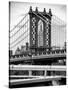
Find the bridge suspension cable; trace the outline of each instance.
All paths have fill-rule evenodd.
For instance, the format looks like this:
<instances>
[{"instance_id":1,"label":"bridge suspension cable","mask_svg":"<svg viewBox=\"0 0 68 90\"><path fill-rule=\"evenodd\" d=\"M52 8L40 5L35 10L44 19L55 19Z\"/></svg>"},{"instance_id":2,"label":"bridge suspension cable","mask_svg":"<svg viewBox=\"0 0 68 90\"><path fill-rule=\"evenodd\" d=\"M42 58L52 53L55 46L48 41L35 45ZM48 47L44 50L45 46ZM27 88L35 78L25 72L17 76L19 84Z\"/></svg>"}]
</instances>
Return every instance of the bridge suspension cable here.
<instances>
[{"instance_id":1,"label":"bridge suspension cable","mask_svg":"<svg viewBox=\"0 0 68 90\"><path fill-rule=\"evenodd\" d=\"M48 22L46 18L46 21L41 17L34 12L33 12L35 15L45 22ZM49 24L51 25L50 22Z\"/></svg>"},{"instance_id":2,"label":"bridge suspension cable","mask_svg":"<svg viewBox=\"0 0 68 90\"><path fill-rule=\"evenodd\" d=\"M27 24L29 20L28 20L19 28L21 29L17 30L12 36L9 37L11 38L17 34L26 24L26 22Z\"/></svg>"},{"instance_id":3,"label":"bridge suspension cable","mask_svg":"<svg viewBox=\"0 0 68 90\"><path fill-rule=\"evenodd\" d=\"M19 44L28 37L29 34L26 35L26 36L19 41L14 45L11 47L10 46L11 49L15 47L15 46Z\"/></svg>"},{"instance_id":4,"label":"bridge suspension cable","mask_svg":"<svg viewBox=\"0 0 68 90\"><path fill-rule=\"evenodd\" d=\"M54 22L58 24L60 24L61 21L61 25L59 26L63 26L61 27L66 26L66 23L58 17L56 15L52 15L52 24L54 24ZM47 15L51 17L48 13Z\"/></svg>"},{"instance_id":5,"label":"bridge suspension cable","mask_svg":"<svg viewBox=\"0 0 68 90\"><path fill-rule=\"evenodd\" d=\"M57 25L57 24L55 24L57 22L58 23L58 27L60 23L60 27L67 26L65 25L64 21L61 20L60 18L58 18L57 16L53 15L52 17L56 16L55 17L57 18L57 20L55 19L55 20L53 20L54 18L53 18L51 23L48 23L53 26ZM43 16L39 11L39 14L46 19L46 22L47 22L47 17ZM51 17L49 14L48 15ZM54 23L54 22L56 22ZM59 22L58 21L59 21ZM61 22L61 23L60 22ZM62 24L63 23L63 24Z\"/></svg>"},{"instance_id":6,"label":"bridge suspension cable","mask_svg":"<svg viewBox=\"0 0 68 90\"><path fill-rule=\"evenodd\" d=\"M28 30L29 30L28 24L29 24L28 12L21 21L9 32L13 35L10 36L10 38L12 42L10 42L10 47L11 49L15 47L23 41L24 42L26 38L28 38L29 34ZM19 29L16 28L20 27L19 28ZM11 33L12 31L13 33ZM23 22L23 23L22 24L22 22ZM14 32L14 31L15 31L16 32ZM22 38L22 39L21 40L21 38Z\"/></svg>"},{"instance_id":7,"label":"bridge suspension cable","mask_svg":"<svg viewBox=\"0 0 68 90\"><path fill-rule=\"evenodd\" d=\"M10 34L13 30L14 31L15 28L25 19L28 14L29 13L25 14L26 15L22 18L24 19L20 19L22 20L16 25L14 27L11 31L10 29Z\"/></svg>"},{"instance_id":8,"label":"bridge suspension cable","mask_svg":"<svg viewBox=\"0 0 68 90\"><path fill-rule=\"evenodd\" d=\"M47 23L48 21L49 20L45 17L39 12L38 13L42 16L41 18L40 16L33 12L33 13L45 22ZM43 19L43 18L42 18L43 16L46 20ZM49 24L51 25L50 21Z\"/></svg>"},{"instance_id":9,"label":"bridge suspension cable","mask_svg":"<svg viewBox=\"0 0 68 90\"><path fill-rule=\"evenodd\" d=\"M9 44L12 45L13 44L18 40L24 35L26 34L24 33L28 33L26 32L30 29L29 28L23 33L16 39L11 43Z\"/></svg>"},{"instance_id":10,"label":"bridge suspension cable","mask_svg":"<svg viewBox=\"0 0 68 90\"><path fill-rule=\"evenodd\" d=\"M59 16L54 15L52 16L56 18L55 19L64 23L66 23L58 17Z\"/></svg>"}]
</instances>

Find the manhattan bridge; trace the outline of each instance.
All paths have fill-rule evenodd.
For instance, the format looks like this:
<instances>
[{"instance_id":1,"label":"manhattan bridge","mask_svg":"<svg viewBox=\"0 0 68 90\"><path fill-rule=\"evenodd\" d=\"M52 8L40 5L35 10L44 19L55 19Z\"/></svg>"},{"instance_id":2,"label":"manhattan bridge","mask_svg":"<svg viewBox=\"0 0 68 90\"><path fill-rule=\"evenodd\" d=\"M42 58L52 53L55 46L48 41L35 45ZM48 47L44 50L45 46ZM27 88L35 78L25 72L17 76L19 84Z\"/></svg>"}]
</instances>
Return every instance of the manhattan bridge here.
<instances>
[{"instance_id":1,"label":"manhattan bridge","mask_svg":"<svg viewBox=\"0 0 68 90\"><path fill-rule=\"evenodd\" d=\"M45 7L44 10L42 12L38 11L38 8L36 7L35 11L31 9L33 8L30 5L30 9L28 13L27 12L18 24L13 27L13 29L10 28L9 35L10 42L9 59L10 59L9 61L10 69L9 67L10 73L10 78L9 76L10 82L11 83L9 84L14 85L18 84L22 81L18 80L24 78L26 79L27 77L31 79L32 78L33 78L32 81L36 78L36 82L41 82L41 77L43 77L42 79L42 83L45 79L45 81L52 81L52 86L55 82L58 84L57 82L59 81L59 86L62 78L64 81L66 77L66 23L57 16L55 15L53 15L53 13L51 9L49 9L49 13L48 11L47 13ZM18 78L17 81L14 81L13 78ZM21 83L22 85L23 83L23 82ZM14 51L14 55L13 53Z\"/></svg>"}]
</instances>

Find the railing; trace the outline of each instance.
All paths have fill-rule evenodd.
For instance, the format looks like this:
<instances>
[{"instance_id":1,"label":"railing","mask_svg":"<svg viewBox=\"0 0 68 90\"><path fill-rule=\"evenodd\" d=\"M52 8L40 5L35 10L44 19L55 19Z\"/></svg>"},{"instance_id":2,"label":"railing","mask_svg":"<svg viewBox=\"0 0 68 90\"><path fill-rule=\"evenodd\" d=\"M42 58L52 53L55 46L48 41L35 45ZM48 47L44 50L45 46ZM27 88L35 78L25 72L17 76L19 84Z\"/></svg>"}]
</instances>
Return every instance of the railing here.
<instances>
[{"instance_id":1,"label":"railing","mask_svg":"<svg viewBox=\"0 0 68 90\"><path fill-rule=\"evenodd\" d=\"M45 69L50 70L66 70L66 66L60 66L56 65L58 66L52 65L48 65L44 66L38 65L10 65L10 70L47 70Z\"/></svg>"},{"instance_id":2,"label":"railing","mask_svg":"<svg viewBox=\"0 0 68 90\"><path fill-rule=\"evenodd\" d=\"M14 79L18 78L16 79L22 79L35 78L40 78L38 77L42 78L40 77L54 76L66 76L66 66L57 66L51 65L53 66L46 66L48 65L44 66L39 65L41 66L36 65L38 66L34 65L10 65L10 78L13 78L11 79L16 78Z\"/></svg>"}]
</instances>

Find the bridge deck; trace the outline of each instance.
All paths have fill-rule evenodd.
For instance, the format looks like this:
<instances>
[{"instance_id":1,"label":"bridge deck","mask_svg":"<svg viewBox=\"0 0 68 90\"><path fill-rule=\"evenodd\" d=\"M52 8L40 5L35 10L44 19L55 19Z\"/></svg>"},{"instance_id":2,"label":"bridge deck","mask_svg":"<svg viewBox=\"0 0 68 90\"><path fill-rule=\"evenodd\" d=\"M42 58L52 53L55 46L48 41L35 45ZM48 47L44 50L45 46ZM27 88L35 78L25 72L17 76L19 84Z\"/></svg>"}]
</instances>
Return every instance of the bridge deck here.
<instances>
[{"instance_id":1,"label":"bridge deck","mask_svg":"<svg viewBox=\"0 0 68 90\"><path fill-rule=\"evenodd\" d=\"M47 66L49 65L44 66L38 65L10 65L10 70L54 70L58 71L56 70L61 71L66 71L66 66L63 65L61 66L56 65L58 66L54 65L49 66L51 65Z\"/></svg>"},{"instance_id":2,"label":"bridge deck","mask_svg":"<svg viewBox=\"0 0 68 90\"><path fill-rule=\"evenodd\" d=\"M42 77L44 76L35 76L23 75L11 75L8 77L12 78L16 78L17 76L17 78L26 77L38 78Z\"/></svg>"},{"instance_id":3,"label":"bridge deck","mask_svg":"<svg viewBox=\"0 0 68 90\"><path fill-rule=\"evenodd\" d=\"M43 82L55 80L61 80L61 78L67 78L64 76L48 76L39 78L27 79L17 79L19 80L15 79L17 80L13 79L15 80L10 80L10 84L13 85L26 84L30 83Z\"/></svg>"},{"instance_id":4,"label":"bridge deck","mask_svg":"<svg viewBox=\"0 0 68 90\"><path fill-rule=\"evenodd\" d=\"M45 59L50 58L48 59L53 58L66 58L66 53L61 53L57 54L58 53L54 54L44 54L46 55L43 54L35 56L30 57L28 56L19 57L17 58L18 57L12 58L11 57L10 62L19 61L26 60L35 59L33 60L38 59Z\"/></svg>"}]
</instances>

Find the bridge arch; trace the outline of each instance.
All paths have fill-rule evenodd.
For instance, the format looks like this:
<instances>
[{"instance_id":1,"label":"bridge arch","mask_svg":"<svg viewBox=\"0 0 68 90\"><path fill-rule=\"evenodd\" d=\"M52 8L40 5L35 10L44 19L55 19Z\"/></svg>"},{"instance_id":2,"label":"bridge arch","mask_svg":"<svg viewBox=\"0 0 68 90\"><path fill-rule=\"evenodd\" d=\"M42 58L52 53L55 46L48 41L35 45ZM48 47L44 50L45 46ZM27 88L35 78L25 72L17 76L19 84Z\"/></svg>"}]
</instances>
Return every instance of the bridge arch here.
<instances>
[{"instance_id":1,"label":"bridge arch","mask_svg":"<svg viewBox=\"0 0 68 90\"><path fill-rule=\"evenodd\" d=\"M41 20L39 20L38 25L38 47L43 46L43 21Z\"/></svg>"}]
</instances>

